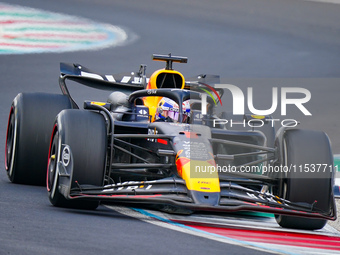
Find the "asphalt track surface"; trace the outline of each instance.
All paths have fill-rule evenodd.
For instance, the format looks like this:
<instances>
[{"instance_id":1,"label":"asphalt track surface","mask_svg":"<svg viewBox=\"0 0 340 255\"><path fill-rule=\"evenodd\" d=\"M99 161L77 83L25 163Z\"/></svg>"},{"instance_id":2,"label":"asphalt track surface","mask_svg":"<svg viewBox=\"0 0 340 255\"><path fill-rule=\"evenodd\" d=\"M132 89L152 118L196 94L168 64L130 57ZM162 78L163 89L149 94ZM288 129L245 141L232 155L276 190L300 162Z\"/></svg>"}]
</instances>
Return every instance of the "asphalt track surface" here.
<instances>
[{"instance_id":1,"label":"asphalt track surface","mask_svg":"<svg viewBox=\"0 0 340 255\"><path fill-rule=\"evenodd\" d=\"M59 62L71 62L78 63L103 73L117 73L129 71L137 71L140 64L148 64L148 72L163 67L159 62L153 64L150 58L152 53L183 55L189 58L189 64L174 66L189 77L202 73L220 74L226 82L234 83L242 88L250 85L259 88L271 88L275 83L279 86L298 85L308 88L313 95L308 107L312 113L313 117L305 117L292 108L292 117L301 119L303 126L326 131L332 140L334 153L340 153L338 100L340 77L340 6L335 4L293 0L184 1L126 1L92 0L28 1L11 0L6 3L18 4L50 11L79 16L101 22L117 25L124 28L129 34L129 41L123 46L96 51L50 54L2 55L0 63L0 144L3 148L0 159L0 254L97 254L110 252L121 254L139 253L144 254L263 254L263 252L219 242L166 229L137 220L103 207L95 211L80 211L54 208L50 205L44 188L10 184L4 170L4 152L7 119L11 101L19 92L38 91L60 93L57 81L59 73ZM75 89L76 98L103 97L103 94ZM262 101L266 95L260 90L258 100Z\"/></svg>"}]
</instances>

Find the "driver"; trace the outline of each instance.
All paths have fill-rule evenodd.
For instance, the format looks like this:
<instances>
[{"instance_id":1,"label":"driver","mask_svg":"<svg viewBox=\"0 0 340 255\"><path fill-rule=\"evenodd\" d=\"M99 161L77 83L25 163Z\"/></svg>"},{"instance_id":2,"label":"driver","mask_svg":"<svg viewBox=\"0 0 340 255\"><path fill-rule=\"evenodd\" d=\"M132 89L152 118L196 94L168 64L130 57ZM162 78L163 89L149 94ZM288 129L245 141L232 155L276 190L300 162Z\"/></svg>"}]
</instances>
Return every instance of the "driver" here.
<instances>
[{"instance_id":1,"label":"driver","mask_svg":"<svg viewBox=\"0 0 340 255\"><path fill-rule=\"evenodd\" d=\"M183 104L182 106L183 112L183 117L182 121L179 121L179 107L177 103L169 98L164 97L159 101L155 116L155 121L175 122L188 123L190 119L190 100L186 100Z\"/></svg>"}]
</instances>

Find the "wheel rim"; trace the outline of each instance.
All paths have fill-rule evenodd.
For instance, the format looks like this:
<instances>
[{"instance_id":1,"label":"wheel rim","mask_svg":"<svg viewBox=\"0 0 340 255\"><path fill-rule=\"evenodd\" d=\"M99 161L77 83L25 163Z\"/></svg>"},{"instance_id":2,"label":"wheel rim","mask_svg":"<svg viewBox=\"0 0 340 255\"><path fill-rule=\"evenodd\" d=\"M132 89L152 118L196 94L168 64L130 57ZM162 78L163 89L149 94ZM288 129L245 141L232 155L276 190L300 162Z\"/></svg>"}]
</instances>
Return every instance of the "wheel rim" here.
<instances>
[{"instance_id":1,"label":"wheel rim","mask_svg":"<svg viewBox=\"0 0 340 255\"><path fill-rule=\"evenodd\" d=\"M53 198L55 194L57 184L58 176L57 164L60 153L59 150L60 152L59 134L55 126L54 130L51 143L48 161L48 167L47 172L48 170L47 177L47 189L51 198Z\"/></svg>"},{"instance_id":2,"label":"wheel rim","mask_svg":"<svg viewBox=\"0 0 340 255\"><path fill-rule=\"evenodd\" d=\"M15 151L16 145L17 127L17 123L14 112L14 108L12 105L10 112L6 136L5 155L5 168L8 173L9 176L12 176L13 168L13 164Z\"/></svg>"},{"instance_id":3,"label":"wheel rim","mask_svg":"<svg viewBox=\"0 0 340 255\"><path fill-rule=\"evenodd\" d=\"M287 199L287 175L285 175L281 181L282 183L280 185L280 192L279 196L284 199ZM283 160L284 166L286 166L288 165L287 154L287 144L285 139L283 139ZM282 219L282 215L275 215L277 222L280 222Z\"/></svg>"}]
</instances>

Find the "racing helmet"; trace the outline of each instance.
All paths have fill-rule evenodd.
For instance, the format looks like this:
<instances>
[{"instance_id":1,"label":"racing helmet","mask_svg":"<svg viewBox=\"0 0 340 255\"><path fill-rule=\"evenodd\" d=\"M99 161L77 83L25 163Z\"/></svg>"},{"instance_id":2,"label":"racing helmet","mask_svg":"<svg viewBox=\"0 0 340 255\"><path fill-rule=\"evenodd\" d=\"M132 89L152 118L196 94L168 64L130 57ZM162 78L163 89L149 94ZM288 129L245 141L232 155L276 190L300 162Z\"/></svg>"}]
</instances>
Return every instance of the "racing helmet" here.
<instances>
[{"instance_id":1,"label":"racing helmet","mask_svg":"<svg viewBox=\"0 0 340 255\"><path fill-rule=\"evenodd\" d=\"M176 122L188 123L190 118L190 100L187 100L183 102L182 106L183 114L183 118L181 122L179 119L179 107L177 103L169 98L163 97L159 102L158 106L156 110L155 121L159 121Z\"/></svg>"}]
</instances>

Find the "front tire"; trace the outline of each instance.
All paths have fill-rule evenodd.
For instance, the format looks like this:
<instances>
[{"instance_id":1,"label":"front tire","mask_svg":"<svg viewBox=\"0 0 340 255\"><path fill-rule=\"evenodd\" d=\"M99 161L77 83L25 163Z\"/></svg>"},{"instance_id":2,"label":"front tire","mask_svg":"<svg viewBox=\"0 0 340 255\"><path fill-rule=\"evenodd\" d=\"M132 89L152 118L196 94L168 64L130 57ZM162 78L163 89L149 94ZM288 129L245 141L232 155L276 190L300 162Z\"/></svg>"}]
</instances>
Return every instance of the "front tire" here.
<instances>
[{"instance_id":1,"label":"front tire","mask_svg":"<svg viewBox=\"0 0 340 255\"><path fill-rule=\"evenodd\" d=\"M330 215L333 208L333 198L332 194L333 176L333 157L328 137L325 133L316 131L292 129L285 132L281 147L283 154L283 164L289 168L291 166L297 168L296 171L290 171L281 181L279 196L292 202L308 204L312 204L316 201L315 207ZM323 228L328 221L324 219L314 219L299 217L276 215L275 218L279 225L285 228L290 228L310 230L315 230ZM310 167L319 164L328 167L322 168L320 172L313 171ZM308 171L299 167L309 167Z\"/></svg>"},{"instance_id":2,"label":"front tire","mask_svg":"<svg viewBox=\"0 0 340 255\"><path fill-rule=\"evenodd\" d=\"M44 185L46 182L46 173L47 159L49 144L50 133L52 129L55 118L61 110L71 108L71 103L67 96L54 94L32 93L22 93L17 95L13 101L10 111L7 129L5 159L5 167L9 180L14 183L37 185Z\"/></svg>"},{"instance_id":3,"label":"front tire","mask_svg":"<svg viewBox=\"0 0 340 255\"><path fill-rule=\"evenodd\" d=\"M60 207L83 209L96 209L99 203L97 201L77 200L67 200L60 192L58 187L59 175L57 168L57 163L61 161L61 145L68 145L72 152L73 160L73 171L71 188L76 187L75 180L80 184L84 184L98 186L102 186L104 180L105 162L106 158L107 140L105 120L102 115L94 112L79 110L64 110L57 117L53 131L51 141L48 164L47 183L47 187L49 199L52 205Z\"/></svg>"}]
</instances>

